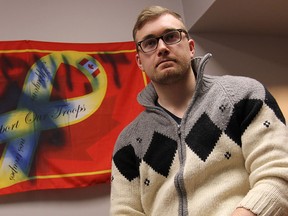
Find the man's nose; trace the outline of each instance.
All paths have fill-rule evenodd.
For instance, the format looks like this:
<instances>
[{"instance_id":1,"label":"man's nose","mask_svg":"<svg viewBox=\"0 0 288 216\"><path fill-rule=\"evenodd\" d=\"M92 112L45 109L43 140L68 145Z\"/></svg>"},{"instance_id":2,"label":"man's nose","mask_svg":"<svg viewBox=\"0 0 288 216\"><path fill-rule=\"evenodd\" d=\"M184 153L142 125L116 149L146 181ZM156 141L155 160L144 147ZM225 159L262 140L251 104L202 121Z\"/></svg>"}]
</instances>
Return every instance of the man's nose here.
<instances>
[{"instance_id":1,"label":"man's nose","mask_svg":"<svg viewBox=\"0 0 288 216\"><path fill-rule=\"evenodd\" d=\"M163 55L167 55L169 52L169 50L167 46L162 39L161 37L158 42L158 48L157 46L158 54L159 56Z\"/></svg>"}]
</instances>

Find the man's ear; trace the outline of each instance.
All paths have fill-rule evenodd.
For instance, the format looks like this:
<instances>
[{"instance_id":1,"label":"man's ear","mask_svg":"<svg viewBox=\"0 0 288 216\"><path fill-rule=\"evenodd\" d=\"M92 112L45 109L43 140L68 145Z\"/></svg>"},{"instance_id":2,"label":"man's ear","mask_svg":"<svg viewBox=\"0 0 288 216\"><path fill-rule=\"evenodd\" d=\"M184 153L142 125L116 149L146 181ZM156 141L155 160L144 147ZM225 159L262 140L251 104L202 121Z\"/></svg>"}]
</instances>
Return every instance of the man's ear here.
<instances>
[{"instance_id":1,"label":"man's ear","mask_svg":"<svg viewBox=\"0 0 288 216\"><path fill-rule=\"evenodd\" d=\"M138 53L137 53L135 57L136 59L137 64L140 69L140 70L144 71L144 70L140 57Z\"/></svg>"},{"instance_id":2,"label":"man's ear","mask_svg":"<svg viewBox=\"0 0 288 216\"><path fill-rule=\"evenodd\" d=\"M195 45L194 41L195 40L189 39L189 44L191 55L191 59L194 57L195 53Z\"/></svg>"}]
</instances>

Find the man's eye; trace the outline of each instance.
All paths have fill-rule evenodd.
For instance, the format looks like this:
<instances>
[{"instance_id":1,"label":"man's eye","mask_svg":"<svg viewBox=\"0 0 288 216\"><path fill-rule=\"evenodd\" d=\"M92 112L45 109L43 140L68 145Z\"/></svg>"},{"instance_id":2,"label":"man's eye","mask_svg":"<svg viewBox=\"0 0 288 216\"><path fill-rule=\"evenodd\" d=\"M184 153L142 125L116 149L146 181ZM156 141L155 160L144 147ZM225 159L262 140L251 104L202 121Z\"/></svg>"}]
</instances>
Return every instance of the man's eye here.
<instances>
[{"instance_id":1,"label":"man's eye","mask_svg":"<svg viewBox=\"0 0 288 216\"><path fill-rule=\"evenodd\" d=\"M170 33L164 36L166 37L164 38L166 42L169 42L167 43L172 42L173 42L178 39L176 34L174 33Z\"/></svg>"},{"instance_id":2,"label":"man's eye","mask_svg":"<svg viewBox=\"0 0 288 216\"><path fill-rule=\"evenodd\" d=\"M156 44L156 39L152 38L150 39L146 39L148 40L143 41L142 46L145 47L154 47Z\"/></svg>"}]
</instances>

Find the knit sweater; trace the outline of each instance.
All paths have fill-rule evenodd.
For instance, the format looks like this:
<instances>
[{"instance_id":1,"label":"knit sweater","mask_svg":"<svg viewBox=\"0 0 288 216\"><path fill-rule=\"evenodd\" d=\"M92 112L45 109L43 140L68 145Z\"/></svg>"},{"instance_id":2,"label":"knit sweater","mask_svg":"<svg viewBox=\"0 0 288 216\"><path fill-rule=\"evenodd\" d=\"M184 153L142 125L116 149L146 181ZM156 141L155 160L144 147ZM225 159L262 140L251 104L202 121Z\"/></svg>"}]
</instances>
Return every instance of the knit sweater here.
<instances>
[{"instance_id":1,"label":"knit sweater","mask_svg":"<svg viewBox=\"0 0 288 216\"><path fill-rule=\"evenodd\" d=\"M254 79L227 75L223 76L204 75L203 71L210 56L210 53L202 58L195 58L192 62L192 67L197 80L195 92L179 126L167 112L155 104L157 97L156 91L151 83L138 95L138 102L145 107L144 111L122 131L118 138L114 149L112 165L111 201L110 214L128 216L148 215L157 216L230 216L237 207L243 207L250 210L260 216L281 216L288 215L288 130L283 116L275 100L263 85Z\"/></svg>"}]
</instances>

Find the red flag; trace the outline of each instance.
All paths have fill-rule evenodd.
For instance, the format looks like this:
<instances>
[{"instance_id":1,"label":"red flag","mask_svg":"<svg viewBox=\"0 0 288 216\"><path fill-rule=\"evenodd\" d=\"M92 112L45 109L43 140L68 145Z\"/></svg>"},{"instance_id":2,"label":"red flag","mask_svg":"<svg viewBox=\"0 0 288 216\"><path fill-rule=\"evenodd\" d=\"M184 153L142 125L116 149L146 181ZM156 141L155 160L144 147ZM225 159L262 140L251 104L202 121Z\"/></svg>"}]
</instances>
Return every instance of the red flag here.
<instances>
[{"instance_id":1,"label":"red flag","mask_svg":"<svg viewBox=\"0 0 288 216\"><path fill-rule=\"evenodd\" d=\"M6 194L31 190L79 187L89 186L109 180L113 146L119 133L143 109L137 104L136 97L139 92L146 84L146 76L138 69L135 59L135 46L133 42L105 43L62 43L31 41L2 41L0 45L0 182L0 194Z\"/></svg>"}]
</instances>

